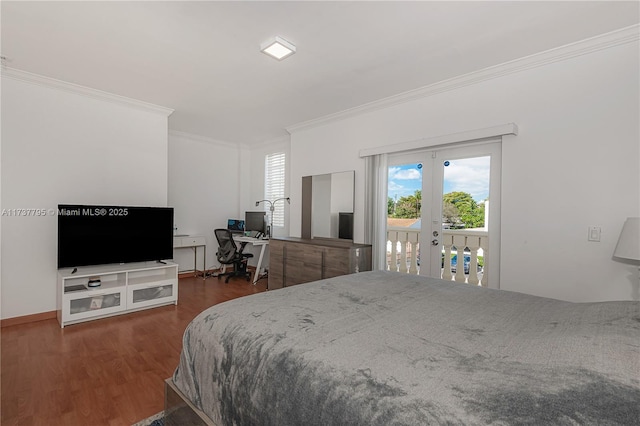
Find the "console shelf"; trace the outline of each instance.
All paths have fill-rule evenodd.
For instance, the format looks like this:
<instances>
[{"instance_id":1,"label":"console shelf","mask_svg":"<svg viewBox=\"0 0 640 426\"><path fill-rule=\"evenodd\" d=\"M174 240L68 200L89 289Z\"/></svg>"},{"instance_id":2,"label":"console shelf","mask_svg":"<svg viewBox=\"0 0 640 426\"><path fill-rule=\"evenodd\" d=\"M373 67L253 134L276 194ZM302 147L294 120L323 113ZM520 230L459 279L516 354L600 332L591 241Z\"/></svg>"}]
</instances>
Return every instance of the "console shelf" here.
<instances>
[{"instance_id":1,"label":"console shelf","mask_svg":"<svg viewBox=\"0 0 640 426\"><path fill-rule=\"evenodd\" d=\"M137 263L80 267L74 272L73 268L58 269L57 302L57 317L62 329L66 325L117 315L169 304L178 304L178 265L172 262L161 263L155 262L141 262ZM89 287L89 280L98 277L101 284L97 287Z\"/></svg>"}]
</instances>

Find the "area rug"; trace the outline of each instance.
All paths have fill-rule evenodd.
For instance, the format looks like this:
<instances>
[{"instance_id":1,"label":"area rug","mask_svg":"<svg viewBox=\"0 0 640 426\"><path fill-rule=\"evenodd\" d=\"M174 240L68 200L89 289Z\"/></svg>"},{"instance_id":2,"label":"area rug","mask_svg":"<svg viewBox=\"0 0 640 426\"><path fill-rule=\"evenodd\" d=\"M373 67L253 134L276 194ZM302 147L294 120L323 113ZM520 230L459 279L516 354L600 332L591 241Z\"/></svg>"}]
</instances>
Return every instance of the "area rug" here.
<instances>
[{"instance_id":1,"label":"area rug","mask_svg":"<svg viewBox=\"0 0 640 426\"><path fill-rule=\"evenodd\" d=\"M164 411L155 414L132 425L133 426L164 426Z\"/></svg>"}]
</instances>

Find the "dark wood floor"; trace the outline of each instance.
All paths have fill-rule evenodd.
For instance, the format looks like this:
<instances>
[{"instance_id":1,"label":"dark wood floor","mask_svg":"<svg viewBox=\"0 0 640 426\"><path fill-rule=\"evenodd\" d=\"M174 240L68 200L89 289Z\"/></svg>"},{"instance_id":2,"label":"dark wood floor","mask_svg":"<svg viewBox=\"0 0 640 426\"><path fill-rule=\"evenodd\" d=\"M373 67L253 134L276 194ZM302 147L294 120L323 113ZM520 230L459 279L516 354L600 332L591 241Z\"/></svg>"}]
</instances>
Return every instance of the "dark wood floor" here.
<instances>
[{"instance_id":1,"label":"dark wood floor","mask_svg":"<svg viewBox=\"0 0 640 426\"><path fill-rule=\"evenodd\" d=\"M180 278L179 283L179 304L60 328L57 320L47 320L34 323L7 327L1 330L1 391L0 422L1 426L18 425L96 425L130 425L164 409L164 380L172 375L178 363L183 333L188 324L198 313L217 303L266 290L267 279L260 280L255 286L243 279L233 279L227 284L215 278Z\"/></svg>"}]
</instances>

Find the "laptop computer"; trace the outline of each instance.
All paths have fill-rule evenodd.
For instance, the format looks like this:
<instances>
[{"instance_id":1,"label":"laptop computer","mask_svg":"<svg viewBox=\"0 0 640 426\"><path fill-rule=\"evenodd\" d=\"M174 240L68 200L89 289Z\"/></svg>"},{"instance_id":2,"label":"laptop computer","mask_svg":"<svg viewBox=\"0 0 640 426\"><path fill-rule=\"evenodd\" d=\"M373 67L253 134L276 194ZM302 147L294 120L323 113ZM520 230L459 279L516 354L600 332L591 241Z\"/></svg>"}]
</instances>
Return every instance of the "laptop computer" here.
<instances>
[{"instance_id":1,"label":"laptop computer","mask_svg":"<svg viewBox=\"0 0 640 426\"><path fill-rule=\"evenodd\" d=\"M245 221L244 220L236 219L228 219L227 228L228 229L233 233L243 233L244 231L245 225Z\"/></svg>"}]
</instances>

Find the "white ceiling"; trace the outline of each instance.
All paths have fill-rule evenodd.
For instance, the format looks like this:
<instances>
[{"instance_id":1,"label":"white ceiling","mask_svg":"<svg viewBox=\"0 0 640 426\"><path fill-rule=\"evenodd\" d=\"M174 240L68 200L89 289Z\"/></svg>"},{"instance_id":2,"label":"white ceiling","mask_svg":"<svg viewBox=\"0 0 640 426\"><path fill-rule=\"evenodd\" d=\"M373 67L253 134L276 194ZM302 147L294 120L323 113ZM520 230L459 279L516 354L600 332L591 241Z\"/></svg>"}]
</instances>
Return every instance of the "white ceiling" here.
<instances>
[{"instance_id":1,"label":"white ceiling","mask_svg":"<svg viewBox=\"0 0 640 426\"><path fill-rule=\"evenodd\" d=\"M208 2L204 1L154 2L49 2L1 1L1 46L6 66L175 109L169 120L170 129L225 141L252 144L268 141L286 135L285 127L338 112L433 83L638 23L639 2L537 2L420 2ZM298 52L281 63L259 52L260 43L277 34L297 45Z\"/></svg>"}]
</instances>

